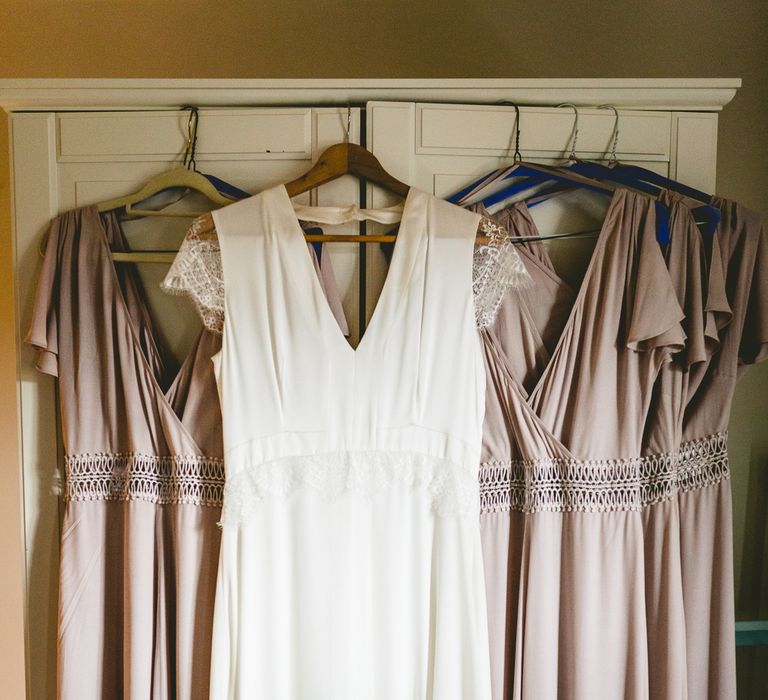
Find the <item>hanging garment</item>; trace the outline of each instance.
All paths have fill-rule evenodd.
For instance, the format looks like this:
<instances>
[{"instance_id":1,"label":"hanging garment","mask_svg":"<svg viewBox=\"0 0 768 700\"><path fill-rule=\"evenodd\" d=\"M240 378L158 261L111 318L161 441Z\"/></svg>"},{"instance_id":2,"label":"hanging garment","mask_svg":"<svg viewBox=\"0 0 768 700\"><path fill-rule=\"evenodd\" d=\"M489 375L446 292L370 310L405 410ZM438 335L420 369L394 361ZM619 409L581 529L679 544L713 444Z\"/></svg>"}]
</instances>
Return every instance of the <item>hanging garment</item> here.
<instances>
[{"instance_id":1,"label":"hanging garment","mask_svg":"<svg viewBox=\"0 0 768 700\"><path fill-rule=\"evenodd\" d=\"M211 358L221 347L220 335L206 329L200 334L180 369L159 341L140 280L133 266L113 266L109 250L128 250L117 217L89 207L64 213L52 222L31 327L26 340L37 348L37 368L57 378L65 441L64 512L60 556L60 584L57 674L59 698L207 698L216 568L220 537L219 520L224 479L221 418ZM343 333L347 332L332 268L310 248L314 267Z\"/></svg>"},{"instance_id":2,"label":"hanging garment","mask_svg":"<svg viewBox=\"0 0 768 700\"><path fill-rule=\"evenodd\" d=\"M522 532L522 513L510 508L509 466L512 460L520 460L520 454L510 437L516 433L512 416L505 408L504 394L509 390L503 372L486 351L486 407L483 430L483 447L479 472L481 512L480 521L487 603L493 698L503 700L509 696L505 691L505 669L510 670L514 662L514 645L506 640L513 640L516 621L516 605L507 606L508 592L519 587L519 569L508 561L519 562L520 552L509 550L517 544L510 540L510 530ZM512 375L528 392L532 389L550 358L574 301L575 293L556 273L541 242L524 240L539 235L525 203L518 203L506 208L492 218L517 240L515 244L533 283L507 290L490 326ZM479 204L469 208L488 217L488 212ZM483 334L483 342L487 343L487 335Z\"/></svg>"},{"instance_id":3,"label":"hanging garment","mask_svg":"<svg viewBox=\"0 0 768 700\"><path fill-rule=\"evenodd\" d=\"M479 536L477 466L480 454L484 377L473 299L473 242L480 218L412 188L407 197L392 263L370 324L356 350L341 336L315 278L309 275L301 230L283 185L213 213L221 251L225 302L204 300L203 316L226 309L222 352L214 359L223 406L227 470L213 650L212 697L329 698L481 698L490 697L487 630ZM178 255L178 268L193 287L202 278L193 268L206 265L205 243L191 235ZM491 298L492 285L477 285L476 293Z\"/></svg>"},{"instance_id":4,"label":"hanging garment","mask_svg":"<svg viewBox=\"0 0 768 700\"><path fill-rule=\"evenodd\" d=\"M731 492L727 448L728 422L736 384L749 366L768 357L768 245L762 223L756 213L734 202L714 197L712 203L722 211L722 218L712 242L718 246L724 272L727 303L732 313L731 321L719 329L719 350L691 369L688 385L679 462L682 575L688 662L688 691L691 699L735 698L734 608ZM707 256L717 262L716 250Z\"/></svg>"},{"instance_id":5,"label":"hanging garment","mask_svg":"<svg viewBox=\"0 0 768 700\"><path fill-rule=\"evenodd\" d=\"M621 189L613 195L584 279L550 357L527 390L506 353L523 339L535 336L534 330L506 338L506 352L493 327L485 333L486 365L498 388L497 424L507 423L509 433L496 432L494 488L505 486L511 512L508 573L507 698L648 698L651 673L645 605L643 512L664 492L665 475L674 466L641 459L642 437L652 391L659 370L683 345L682 314L657 241L654 202ZM521 294L512 292L507 297L519 302ZM507 315L504 301L498 322Z\"/></svg>"},{"instance_id":6,"label":"hanging garment","mask_svg":"<svg viewBox=\"0 0 768 700\"><path fill-rule=\"evenodd\" d=\"M92 206L59 215L52 223L27 342L37 348L37 369L57 377L65 454L64 509L60 553L58 656L58 698L80 700L103 698L201 698L207 696L216 559L219 545L218 520L224 477L218 404L208 400L215 383L210 358L219 348L219 337L204 331L178 370L156 335L139 278L131 267L114 267L109 251L128 248L115 214L101 214Z\"/></svg>"},{"instance_id":7,"label":"hanging garment","mask_svg":"<svg viewBox=\"0 0 768 700\"><path fill-rule=\"evenodd\" d=\"M689 378L699 365L707 361L719 348L719 330L730 321L730 309L727 302L717 237L709 241L709 249L684 198L672 192L664 192L661 199L669 212L669 243L662 245L666 264L685 317L682 323L686 338L685 348L663 367L656 382L643 440L643 453L646 458L675 466L667 477L666 493L644 511L645 546L646 616L648 623L648 655L653 672L649 677L650 696L656 698L700 698L697 692L688 693L688 677L691 664L709 663L707 659L696 659L688 654L683 589L684 560L681 545L680 498L686 499L686 490L695 484L696 489L716 486L724 476L722 469L709 470L710 465L704 462L697 465L698 475L693 479L688 467L679 463L685 450L682 443L683 415L688 398ZM705 585L727 573L715 566L698 580L698 585ZM725 689L731 683L735 694L735 677L721 679L720 689ZM732 652L734 621L732 617L729 624ZM736 699L734 694L726 693L717 697ZM729 561L727 575L732 575Z\"/></svg>"}]
</instances>

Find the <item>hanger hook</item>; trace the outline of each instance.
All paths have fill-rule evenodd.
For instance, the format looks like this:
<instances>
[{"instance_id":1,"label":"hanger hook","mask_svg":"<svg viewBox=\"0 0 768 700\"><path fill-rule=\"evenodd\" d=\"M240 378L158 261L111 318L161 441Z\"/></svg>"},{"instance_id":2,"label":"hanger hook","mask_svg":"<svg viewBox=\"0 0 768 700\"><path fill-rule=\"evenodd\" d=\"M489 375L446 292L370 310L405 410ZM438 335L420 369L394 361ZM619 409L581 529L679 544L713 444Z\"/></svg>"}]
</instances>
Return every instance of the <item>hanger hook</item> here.
<instances>
[{"instance_id":1,"label":"hanger hook","mask_svg":"<svg viewBox=\"0 0 768 700\"><path fill-rule=\"evenodd\" d=\"M578 124L579 120L579 111L575 104L569 103L562 103L557 105L558 108L563 107L569 107L573 109L575 114L575 119L573 129L573 137L571 143L570 152L568 156L569 160L577 160L576 151L576 146L579 132L579 128Z\"/></svg>"},{"instance_id":2,"label":"hanger hook","mask_svg":"<svg viewBox=\"0 0 768 700\"><path fill-rule=\"evenodd\" d=\"M348 103L347 107L346 120L345 143L349 143L350 139L351 123L351 115L352 117L351 108L351 103Z\"/></svg>"},{"instance_id":3,"label":"hanger hook","mask_svg":"<svg viewBox=\"0 0 768 700\"><path fill-rule=\"evenodd\" d=\"M196 163L195 159L198 130L199 116L199 111L196 106L186 105L182 108L189 110L189 114L187 124L187 141L185 150L183 163L189 169L196 170Z\"/></svg>"},{"instance_id":4,"label":"hanger hook","mask_svg":"<svg viewBox=\"0 0 768 700\"><path fill-rule=\"evenodd\" d=\"M610 109L614 112L615 118L614 127L612 137L612 143L609 163L614 164L618 162L616 154L619 136L619 114L615 105L609 104L598 105L598 109Z\"/></svg>"},{"instance_id":5,"label":"hanger hook","mask_svg":"<svg viewBox=\"0 0 768 700\"><path fill-rule=\"evenodd\" d=\"M520 137L521 133L520 124L520 110L517 104L503 99L499 104L512 106L515 110L516 114L515 123L515 149L513 157L514 162L521 162L522 158L520 150Z\"/></svg>"}]
</instances>

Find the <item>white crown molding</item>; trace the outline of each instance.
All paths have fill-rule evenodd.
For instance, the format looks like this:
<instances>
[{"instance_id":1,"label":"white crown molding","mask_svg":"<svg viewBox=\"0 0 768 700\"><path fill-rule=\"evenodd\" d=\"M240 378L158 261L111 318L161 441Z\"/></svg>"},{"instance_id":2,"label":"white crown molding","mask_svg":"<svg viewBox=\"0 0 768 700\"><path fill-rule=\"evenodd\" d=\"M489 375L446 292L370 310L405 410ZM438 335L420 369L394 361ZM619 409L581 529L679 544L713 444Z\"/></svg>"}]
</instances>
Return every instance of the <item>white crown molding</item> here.
<instances>
[{"instance_id":1,"label":"white crown molding","mask_svg":"<svg viewBox=\"0 0 768 700\"><path fill-rule=\"evenodd\" d=\"M582 106L612 104L621 108L684 111L719 111L732 100L741 83L740 79L722 78L690 79L352 79L0 79L0 106L6 111L27 111L177 108L188 103L204 107L233 107L298 104L327 105L360 104L370 100L475 103L491 104L506 100L523 105L554 105L567 101Z\"/></svg>"}]
</instances>

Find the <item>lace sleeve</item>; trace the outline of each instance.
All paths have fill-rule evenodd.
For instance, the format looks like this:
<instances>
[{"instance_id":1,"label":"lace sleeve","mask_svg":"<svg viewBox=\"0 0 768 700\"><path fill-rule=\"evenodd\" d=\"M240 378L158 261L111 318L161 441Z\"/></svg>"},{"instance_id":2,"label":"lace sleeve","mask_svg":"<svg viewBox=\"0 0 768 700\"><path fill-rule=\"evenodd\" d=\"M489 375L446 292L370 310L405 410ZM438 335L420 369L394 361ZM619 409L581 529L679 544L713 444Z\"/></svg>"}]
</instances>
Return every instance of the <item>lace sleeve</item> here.
<instances>
[{"instance_id":1,"label":"lace sleeve","mask_svg":"<svg viewBox=\"0 0 768 700\"><path fill-rule=\"evenodd\" d=\"M480 228L489 241L475 247L473 263L473 287L476 323L478 328L484 328L493 324L505 295L510 288L523 288L531 285L531 278L515 246L511 237L505 229L484 215L481 220Z\"/></svg>"},{"instance_id":2,"label":"lace sleeve","mask_svg":"<svg viewBox=\"0 0 768 700\"><path fill-rule=\"evenodd\" d=\"M166 276L161 284L161 288L167 293L186 296L192 300L205 326L220 335L223 331L224 311L224 284L219 243L215 237L203 237L204 229L204 218L200 217L192 223Z\"/></svg>"},{"instance_id":3,"label":"lace sleeve","mask_svg":"<svg viewBox=\"0 0 768 700\"><path fill-rule=\"evenodd\" d=\"M205 326L216 333L222 334L224 319L224 284L219 243L215 237L202 236L205 231L204 219L200 217L193 222L183 241L171 267L160 286L167 293L186 296L192 300ZM509 235L504 228L484 216L481 221L481 229L489 241L475 247L473 262L473 290L477 328L492 326L507 289L527 287L532 281Z\"/></svg>"}]
</instances>

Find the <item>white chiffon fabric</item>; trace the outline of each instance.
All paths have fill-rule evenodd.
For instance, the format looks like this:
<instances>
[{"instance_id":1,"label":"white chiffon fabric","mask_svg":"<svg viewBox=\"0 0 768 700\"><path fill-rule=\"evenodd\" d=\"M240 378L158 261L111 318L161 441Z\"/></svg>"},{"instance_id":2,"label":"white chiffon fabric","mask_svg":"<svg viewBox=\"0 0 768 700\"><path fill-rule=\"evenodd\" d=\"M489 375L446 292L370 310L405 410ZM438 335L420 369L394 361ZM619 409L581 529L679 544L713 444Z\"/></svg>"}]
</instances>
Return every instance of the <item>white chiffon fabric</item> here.
<instances>
[{"instance_id":1,"label":"white chiffon fabric","mask_svg":"<svg viewBox=\"0 0 768 700\"><path fill-rule=\"evenodd\" d=\"M328 700L423 698L458 700L490 698L490 669L480 533L477 472L480 459L485 377L473 300L473 248L480 217L413 188L408 193L391 265L368 329L355 350L342 335L318 281L290 200L282 185L214 212L224 280L223 349L213 358L223 410L226 481L212 651L211 697ZM328 207L315 213L320 223Z\"/></svg>"}]
</instances>

